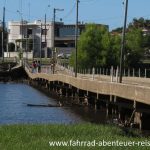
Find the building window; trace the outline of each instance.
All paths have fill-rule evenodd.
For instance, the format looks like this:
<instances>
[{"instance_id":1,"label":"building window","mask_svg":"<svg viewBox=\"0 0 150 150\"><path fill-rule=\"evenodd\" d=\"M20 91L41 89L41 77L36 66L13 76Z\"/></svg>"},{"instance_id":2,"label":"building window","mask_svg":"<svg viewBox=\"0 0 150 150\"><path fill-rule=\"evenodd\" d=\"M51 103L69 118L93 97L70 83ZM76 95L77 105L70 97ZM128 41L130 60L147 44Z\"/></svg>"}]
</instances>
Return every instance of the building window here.
<instances>
[{"instance_id":1,"label":"building window","mask_svg":"<svg viewBox=\"0 0 150 150\"><path fill-rule=\"evenodd\" d=\"M42 29L42 35L47 35L47 29Z\"/></svg>"},{"instance_id":2,"label":"building window","mask_svg":"<svg viewBox=\"0 0 150 150\"><path fill-rule=\"evenodd\" d=\"M28 35L32 35L32 29L27 29L27 33Z\"/></svg>"},{"instance_id":3,"label":"building window","mask_svg":"<svg viewBox=\"0 0 150 150\"><path fill-rule=\"evenodd\" d=\"M60 36L60 33L59 28L55 28L55 36L58 37Z\"/></svg>"},{"instance_id":4,"label":"building window","mask_svg":"<svg viewBox=\"0 0 150 150\"><path fill-rule=\"evenodd\" d=\"M47 45L47 43L45 42L40 43L42 44L42 48L45 48Z\"/></svg>"}]
</instances>

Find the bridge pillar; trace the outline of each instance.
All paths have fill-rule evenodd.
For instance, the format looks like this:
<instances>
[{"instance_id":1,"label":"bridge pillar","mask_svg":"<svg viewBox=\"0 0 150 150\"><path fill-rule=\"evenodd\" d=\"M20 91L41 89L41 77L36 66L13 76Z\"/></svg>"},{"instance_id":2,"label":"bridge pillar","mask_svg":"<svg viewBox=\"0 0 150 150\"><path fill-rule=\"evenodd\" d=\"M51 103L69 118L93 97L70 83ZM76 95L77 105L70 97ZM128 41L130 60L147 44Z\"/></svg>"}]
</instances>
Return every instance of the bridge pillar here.
<instances>
[{"instance_id":1,"label":"bridge pillar","mask_svg":"<svg viewBox=\"0 0 150 150\"><path fill-rule=\"evenodd\" d=\"M65 92L65 96L67 99L68 95L68 89L66 87Z\"/></svg>"},{"instance_id":2,"label":"bridge pillar","mask_svg":"<svg viewBox=\"0 0 150 150\"><path fill-rule=\"evenodd\" d=\"M52 89L52 82L49 81L49 91L53 90Z\"/></svg>"},{"instance_id":3,"label":"bridge pillar","mask_svg":"<svg viewBox=\"0 0 150 150\"><path fill-rule=\"evenodd\" d=\"M55 90L55 86L54 88L55 82L56 81L52 81L52 90L54 93Z\"/></svg>"},{"instance_id":4,"label":"bridge pillar","mask_svg":"<svg viewBox=\"0 0 150 150\"><path fill-rule=\"evenodd\" d=\"M46 81L45 86L46 89L48 89L48 81Z\"/></svg>"},{"instance_id":5,"label":"bridge pillar","mask_svg":"<svg viewBox=\"0 0 150 150\"><path fill-rule=\"evenodd\" d=\"M126 110L124 108L120 107L118 109L119 113L118 111L118 117L121 123L121 124L125 122L125 120Z\"/></svg>"},{"instance_id":6,"label":"bridge pillar","mask_svg":"<svg viewBox=\"0 0 150 150\"><path fill-rule=\"evenodd\" d=\"M114 101L113 100L113 96L111 94L110 96L110 102Z\"/></svg>"},{"instance_id":7,"label":"bridge pillar","mask_svg":"<svg viewBox=\"0 0 150 150\"><path fill-rule=\"evenodd\" d=\"M96 97L95 101L95 105L94 109L97 110L97 105L98 99Z\"/></svg>"},{"instance_id":8,"label":"bridge pillar","mask_svg":"<svg viewBox=\"0 0 150 150\"><path fill-rule=\"evenodd\" d=\"M142 113L138 112L135 112L134 121L135 126L137 124L140 130L142 129Z\"/></svg>"},{"instance_id":9,"label":"bridge pillar","mask_svg":"<svg viewBox=\"0 0 150 150\"><path fill-rule=\"evenodd\" d=\"M97 92L95 100L95 104L94 109L97 110L98 108L98 106L99 102L98 104L99 98L99 94Z\"/></svg>"},{"instance_id":10,"label":"bridge pillar","mask_svg":"<svg viewBox=\"0 0 150 150\"><path fill-rule=\"evenodd\" d=\"M80 103L79 94L79 89L77 87L77 90L75 94L75 101L79 104Z\"/></svg>"},{"instance_id":11,"label":"bridge pillar","mask_svg":"<svg viewBox=\"0 0 150 150\"><path fill-rule=\"evenodd\" d=\"M48 81L48 91L50 91L50 81Z\"/></svg>"},{"instance_id":12,"label":"bridge pillar","mask_svg":"<svg viewBox=\"0 0 150 150\"><path fill-rule=\"evenodd\" d=\"M111 96L112 109L112 116L113 114L116 118L117 112L117 107L116 103L117 97L115 96Z\"/></svg>"},{"instance_id":13,"label":"bridge pillar","mask_svg":"<svg viewBox=\"0 0 150 150\"><path fill-rule=\"evenodd\" d=\"M107 117L110 115L112 115L112 103L111 105L108 101L106 104L106 113Z\"/></svg>"}]
</instances>

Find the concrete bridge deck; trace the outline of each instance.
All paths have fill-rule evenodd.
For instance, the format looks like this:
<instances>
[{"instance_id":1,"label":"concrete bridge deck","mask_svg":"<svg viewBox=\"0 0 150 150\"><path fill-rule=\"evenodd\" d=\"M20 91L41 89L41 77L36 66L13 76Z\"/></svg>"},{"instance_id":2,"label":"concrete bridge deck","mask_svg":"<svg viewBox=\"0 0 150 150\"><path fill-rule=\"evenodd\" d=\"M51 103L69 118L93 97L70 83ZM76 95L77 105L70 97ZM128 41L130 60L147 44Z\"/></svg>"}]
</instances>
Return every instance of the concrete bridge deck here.
<instances>
[{"instance_id":1,"label":"concrete bridge deck","mask_svg":"<svg viewBox=\"0 0 150 150\"><path fill-rule=\"evenodd\" d=\"M66 73L63 73L59 71L57 71L57 74L40 73L31 73L30 69L27 68L29 67L25 67L25 71L26 71L30 79L41 79L49 81L59 81L68 84L77 88L83 90L96 93L98 94L111 95L116 96L138 102L150 105L150 79L136 78L124 78L124 83L111 82L110 80L110 76L101 76L99 77L97 76L96 75L94 80L88 75L79 75L78 79Z\"/></svg>"}]
</instances>

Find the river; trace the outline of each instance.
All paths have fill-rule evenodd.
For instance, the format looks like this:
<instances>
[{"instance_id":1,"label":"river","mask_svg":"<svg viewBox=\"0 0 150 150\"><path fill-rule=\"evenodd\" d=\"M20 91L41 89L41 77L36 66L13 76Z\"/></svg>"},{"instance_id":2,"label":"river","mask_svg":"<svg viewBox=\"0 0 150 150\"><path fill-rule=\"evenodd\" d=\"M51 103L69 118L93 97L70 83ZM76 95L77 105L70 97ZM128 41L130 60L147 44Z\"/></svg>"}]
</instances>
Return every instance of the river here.
<instances>
[{"instance_id":1,"label":"river","mask_svg":"<svg viewBox=\"0 0 150 150\"><path fill-rule=\"evenodd\" d=\"M50 104L54 104L54 106L57 102L57 101L47 96L35 89L25 84L15 83L8 83L6 84L0 83L0 124L24 124L33 123L31 124L40 123L64 123L66 124L84 122L84 121L81 117L81 116L75 113L71 109L60 107L31 107L27 106L28 103L33 104L46 104L44 105Z\"/></svg>"},{"instance_id":2,"label":"river","mask_svg":"<svg viewBox=\"0 0 150 150\"><path fill-rule=\"evenodd\" d=\"M55 105L57 104L57 100L51 98L46 95L38 90L26 84L18 83L0 83L0 124L25 124L32 123L30 124L45 123L51 123L68 124L79 123L88 122L101 123L105 123L106 121L106 111L102 110L96 111L93 109L85 107L71 106L73 107L31 107L26 105L29 104L35 104L40 105L38 104L46 105L50 104Z\"/></svg>"}]
</instances>

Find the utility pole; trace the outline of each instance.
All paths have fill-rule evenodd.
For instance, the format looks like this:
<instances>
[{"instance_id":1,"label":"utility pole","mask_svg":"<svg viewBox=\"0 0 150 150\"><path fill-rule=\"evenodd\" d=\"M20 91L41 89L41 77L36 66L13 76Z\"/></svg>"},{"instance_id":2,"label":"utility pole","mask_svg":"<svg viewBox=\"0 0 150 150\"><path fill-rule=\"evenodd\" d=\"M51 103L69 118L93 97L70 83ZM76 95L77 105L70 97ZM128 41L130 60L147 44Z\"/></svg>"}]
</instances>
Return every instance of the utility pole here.
<instances>
[{"instance_id":1,"label":"utility pole","mask_svg":"<svg viewBox=\"0 0 150 150\"><path fill-rule=\"evenodd\" d=\"M77 77L78 63L77 55L78 53L77 54L78 44L78 16L79 4L79 0L76 0L76 20L75 33L75 49L76 53L75 58L75 77Z\"/></svg>"},{"instance_id":2,"label":"utility pole","mask_svg":"<svg viewBox=\"0 0 150 150\"><path fill-rule=\"evenodd\" d=\"M40 64L42 61L42 22L41 24L41 35L40 48Z\"/></svg>"},{"instance_id":3,"label":"utility pole","mask_svg":"<svg viewBox=\"0 0 150 150\"><path fill-rule=\"evenodd\" d=\"M53 13L54 17L53 15L53 44L52 57L52 63L53 67L52 65L53 73L53 75L55 71L54 70L54 61L55 57L54 59L55 55L54 57L55 53L55 21L56 13L56 9L54 7Z\"/></svg>"},{"instance_id":4,"label":"utility pole","mask_svg":"<svg viewBox=\"0 0 150 150\"><path fill-rule=\"evenodd\" d=\"M56 58L55 53L55 21L56 15L56 11L64 11L64 9L62 9L54 8L53 13L53 51L52 55L53 61L53 75L55 71L55 56Z\"/></svg>"},{"instance_id":5,"label":"utility pole","mask_svg":"<svg viewBox=\"0 0 150 150\"><path fill-rule=\"evenodd\" d=\"M26 61L28 61L28 23L26 23Z\"/></svg>"},{"instance_id":6,"label":"utility pole","mask_svg":"<svg viewBox=\"0 0 150 150\"><path fill-rule=\"evenodd\" d=\"M3 22L2 35L2 62L4 62L4 46L5 42L4 44L5 32L5 7L3 7Z\"/></svg>"},{"instance_id":7,"label":"utility pole","mask_svg":"<svg viewBox=\"0 0 150 150\"><path fill-rule=\"evenodd\" d=\"M47 44L46 37L47 33L46 24L47 22L46 17L46 13L45 15L45 58L47 58Z\"/></svg>"},{"instance_id":8,"label":"utility pole","mask_svg":"<svg viewBox=\"0 0 150 150\"><path fill-rule=\"evenodd\" d=\"M21 44L20 49L21 47L21 52L22 54L20 55L23 55L23 22L22 11L21 13L18 9L17 11L19 14L21 18L21 23L20 28L21 26Z\"/></svg>"},{"instance_id":9,"label":"utility pole","mask_svg":"<svg viewBox=\"0 0 150 150\"><path fill-rule=\"evenodd\" d=\"M21 49L21 53L23 53L23 19L21 15L21 35L22 33L21 37L22 43Z\"/></svg>"},{"instance_id":10,"label":"utility pole","mask_svg":"<svg viewBox=\"0 0 150 150\"><path fill-rule=\"evenodd\" d=\"M122 83L122 78L124 63L124 57L125 43L125 35L126 29L127 19L128 5L128 0L126 0L125 5L124 19L124 23L122 35L121 49L120 56L120 60L119 75L119 83Z\"/></svg>"}]
</instances>

